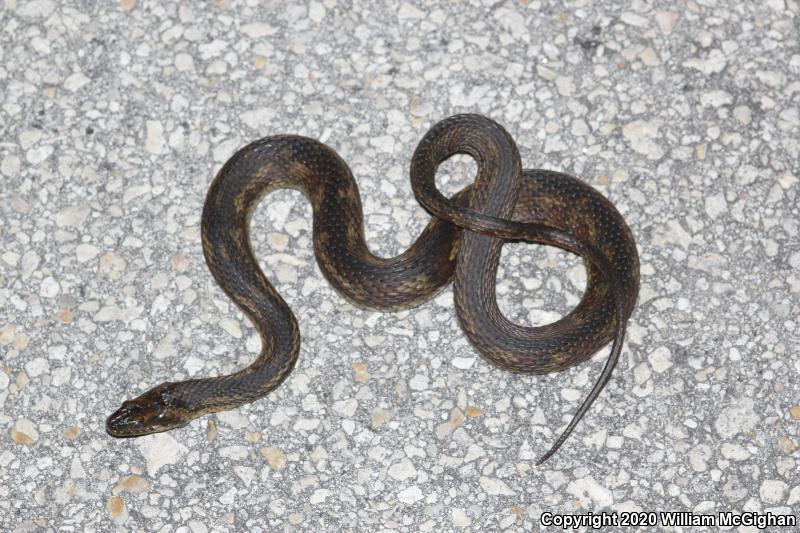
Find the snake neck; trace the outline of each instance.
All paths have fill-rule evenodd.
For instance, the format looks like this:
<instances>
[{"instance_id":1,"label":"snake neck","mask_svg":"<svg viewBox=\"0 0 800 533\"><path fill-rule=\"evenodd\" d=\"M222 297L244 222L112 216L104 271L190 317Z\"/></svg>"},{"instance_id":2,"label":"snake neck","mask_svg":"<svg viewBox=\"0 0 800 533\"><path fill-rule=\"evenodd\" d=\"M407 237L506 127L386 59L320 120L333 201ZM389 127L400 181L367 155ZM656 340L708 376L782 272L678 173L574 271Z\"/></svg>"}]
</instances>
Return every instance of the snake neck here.
<instances>
[{"instance_id":1,"label":"snake neck","mask_svg":"<svg viewBox=\"0 0 800 533\"><path fill-rule=\"evenodd\" d=\"M192 418L207 414L228 410L261 399L281 385L292 371L296 363L299 350L299 337L298 344L288 353L282 353L272 350L262 349L261 355L249 366L232 374L217 377L193 379L173 384L172 397L176 400L177 407L191 413Z\"/></svg>"}]
</instances>

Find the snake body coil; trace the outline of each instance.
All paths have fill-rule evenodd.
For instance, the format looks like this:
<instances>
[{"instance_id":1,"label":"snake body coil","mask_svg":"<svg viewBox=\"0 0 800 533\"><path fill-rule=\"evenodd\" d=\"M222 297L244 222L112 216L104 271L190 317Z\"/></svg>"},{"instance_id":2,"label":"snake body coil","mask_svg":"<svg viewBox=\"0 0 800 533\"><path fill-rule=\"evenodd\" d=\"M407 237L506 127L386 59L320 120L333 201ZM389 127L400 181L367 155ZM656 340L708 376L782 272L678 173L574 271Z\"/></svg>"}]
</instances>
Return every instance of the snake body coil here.
<instances>
[{"instance_id":1,"label":"snake body coil","mask_svg":"<svg viewBox=\"0 0 800 533\"><path fill-rule=\"evenodd\" d=\"M325 277L346 299L363 308L382 310L404 309L425 301L453 278L457 317L472 345L496 366L515 372L545 374L569 368L585 360L613 339L614 345L600 378L570 423L540 463L558 449L608 381L620 354L627 319L634 307L638 290L639 264L633 236L619 213L602 195L576 178L552 171L522 170L516 146L506 131L492 120L476 115L458 115L439 122L423 137L412 158L411 179L416 198L435 216L408 250L393 259L374 256L365 243L362 211L357 185L346 163L333 150L314 140L297 136L272 136L253 142L236 152L219 172L208 191L201 224L203 248L207 264L219 285L254 323L262 339L262 352L250 366L231 375L164 383L127 402L107 419L107 432L116 437L137 436L181 427L200 415L234 408L267 395L289 375L298 357L300 342L298 326L292 311L263 274L251 250L248 225L251 212L265 194L280 188L297 188L307 196L313 208L313 237L315 256ZM495 297L496 276L502 244L510 239L553 245L583 256L587 270L587 289L578 307L558 321L542 327L522 327L507 320L500 312ZM441 162L456 153L470 154L479 165L475 183L447 200L435 187L435 172Z\"/></svg>"}]
</instances>

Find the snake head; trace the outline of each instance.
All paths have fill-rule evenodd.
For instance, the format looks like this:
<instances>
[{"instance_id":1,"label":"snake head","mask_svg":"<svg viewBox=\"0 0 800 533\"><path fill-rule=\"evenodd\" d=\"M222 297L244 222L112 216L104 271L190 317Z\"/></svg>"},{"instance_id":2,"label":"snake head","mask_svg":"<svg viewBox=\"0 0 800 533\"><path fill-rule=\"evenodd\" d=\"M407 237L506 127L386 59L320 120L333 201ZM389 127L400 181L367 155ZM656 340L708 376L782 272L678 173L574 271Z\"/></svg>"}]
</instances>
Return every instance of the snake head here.
<instances>
[{"instance_id":1,"label":"snake head","mask_svg":"<svg viewBox=\"0 0 800 533\"><path fill-rule=\"evenodd\" d=\"M163 383L133 399L125 401L119 409L109 416L106 422L106 430L112 437L135 437L165 431L187 425L187 420L174 397L173 383Z\"/></svg>"}]
</instances>

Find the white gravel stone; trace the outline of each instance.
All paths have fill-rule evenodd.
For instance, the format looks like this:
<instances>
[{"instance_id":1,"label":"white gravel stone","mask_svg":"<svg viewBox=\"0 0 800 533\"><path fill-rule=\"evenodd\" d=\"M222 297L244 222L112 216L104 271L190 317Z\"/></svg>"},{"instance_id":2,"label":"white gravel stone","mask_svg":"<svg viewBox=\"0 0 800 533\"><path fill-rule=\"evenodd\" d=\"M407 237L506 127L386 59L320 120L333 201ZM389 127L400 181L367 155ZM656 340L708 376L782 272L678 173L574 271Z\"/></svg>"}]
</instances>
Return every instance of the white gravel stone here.
<instances>
[{"instance_id":1,"label":"white gravel stone","mask_svg":"<svg viewBox=\"0 0 800 533\"><path fill-rule=\"evenodd\" d=\"M417 471L412 462L406 458L388 468L388 474L389 476L399 481L403 481L417 477Z\"/></svg>"},{"instance_id":2,"label":"white gravel stone","mask_svg":"<svg viewBox=\"0 0 800 533\"><path fill-rule=\"evenodd\" d=\"M234 429L242 429L247 427L250 422L248 418L241 413L235 410L226 411L220 412L215 415L221 424L229 426Z\"/></svg>"},{"instance_id":3,"label":"white gravel stone","mask_svg":"<svg viewBox=\"0 0 800 533\"><path fill-rule=\"evenodd\" d=\"M648 359L654 371L660 373L664 372L673 365L671 352L668 348L661 346L648 355Z\"/></svg>"},{"instance_id":4,"label":"white gravel stone","mask_svg":"<svg viewBox=\"0 0 800 533\"><path fill-rule=\"evenodd\" d=\"M242 26L240 31L247 36L254 39L260 39L274 34L278 29L263 22L252 22Z\"/></svg>"},{"instance_id":5,"label":"white gravel stone","mask_svg":"<svg viewBox=\"0 0 800 533\"><path fill-rule=\"evenodd\" d=\"M44 18L51 14L55 8L55 4L49 0L31 0L27 2L21 3L19 8L17 10L17 14L23 17Z\"/></svg>"},{"instance_id":6,"label":"white gravel stone","mask_svg":"<svg viewBox=\"0 0 800 533\"><path fill-rule=\"evenodd\" d=\"M331 495L331 491L326 489L316 489L312 494L309 500L312 505L323 503Z\"/></svg>"},{"instance_id":7,"label":"white gravel stone","mask_svg":"<svg viewBox=\"0 0 800 533\"><path fill-rule=\"evenodd\" d=\"M708 465L707 461L711 458L712 452L710 447L706 445L697 445L689 453L689 461L693 470L697 472L704 472L708 469Z\"/></svg>"},{"instance_id":8,"label":"white gravel stone","mask_svg":"<svg viewBox=\"0 0 800 533\"><path fill-rule=\"evenodd\" d=\"M176 68L180 71L186 72L195 70L195 65L193 57L187 53L178 53L175 57L174 63Z\"/></svg>"},{"instance_id":9,"label":"white gravel stone","mask_svg":"<svg viewBox=\"0 0 800 533\"><path fill-rule=\"evenodd\" d=\"M158 433L141 437L136 439L135 444L146 462L148 474L153 477L162 468L169 465L173 465L183 460L189 451L187 447L173 438L169 433Z\"/></svg>"},{"instance_id":10,"label":"white gravel stone","mask_svg":"<svg viewBox=\"0 0 800 533\"><path fill-rule=\"evenodd\" d=\"M81 244L76 247L76 256L79 262L86 262L94 259L98 256L99 252L98 248L92 245L88 244Z\"/></svg>"},{"instance_id":11,"label":"white gravel stone","mask_svg":"<svg viewBox=\"0 0 800 533\"><path fill-rule=\"evenodd\" d=\"M671 34L680 17L679 13L672 11L657 11L655 17L656 22L661 32L666 35Z\"/></svg>"},{"instance_id":12,"label":"white gravel stone","mask_svg":"<svg viewBox=\"0 0 800 533\"><path fill-rule=\"evenodd\" d=\"M69 384L71 379L72 371L71 367L60 367L53 370L52 375L52 384L56 387Z\"/></svg>"},{"instance_id":13,"label":"white gravel stone","mask_svg":"<svg viewBox=\"0 0 800 533\"><path fill-rule=\"evenodd\" d=\"M229 489L219 497L219 502L225 506L229 507L234 505L236 501L237 490L236 487L232 487Z\"/></svg>"},{"instance_id":14,"label":"white gravel stone","mask_svg":"<svg viewBox=\"0 0 800 533\"><path fill-rule=\"evenodd\" d=\"M646 18L639 15L635 13L629 12L623 12L619 18L626 24L637 27L642 28L646 28L650 26L650 21Z\"/></svg>"},{"instance_id":15,"label":"white gravel stone","mask_svg":"<svg viewBox=\"0 0 800 533\"><path fill-rule=\"evenodd\" d=\"M326 13L326 8L321 2L311 1L309 4L309 8L308 15L311 20L317 23L322 22L325 17Z\"/></svg>"},{"instance_id":16,"label":"white gravel stone","mask_svg":"<svg viewBox=\"0 0 800 533\"><path fill-rule=\"evenodd\" d=\"M651 376L651 372L649 368L646 363L638 364L634 369L634 376L635 382L639 385L644 384Z\"/></svg>"},{"instance_id":17,"label":"white gravel stone","mask_svg":"<svg viewBox=\"0 0 800 533\"><path fill-rule=\"evenodd\" d=\"M79 71L71 74L64 82L64 88L69 91L73 92L78 90L89 84L91 80L84 74Z\"/></svg>"},{"instance_id":18,"label":"white gravel stone","mask_svg":"<svg viewBox=\"0 0 800 533\"><path fill-rule=\"evenodd\" d=\"M480 485L487 494L494 496L511 496L515 494L513 490L503 481L499 479L485 476L481 476L479 481Z\"/></svg>"},{"instance_id":19,"label":"white gravel stone","mask_svg":"<svg viewBox=\"0 0 800 533\"><path fill-rule=\"evenodd\" d=\"M416 374L409 382L409 387L413 390L417 391L421 391L426 390L429 386L429 380L427 376L422 374Z\"/></svg>"},{"instance_id":20,"label":"white gravel stone","mask_svg":"<svg viewBox=\"0 0 800 533\"><path fill-rule=\"evenodd\" d=\"M749 398L739 398L730 405L722 409L716 419L714 426L718 434L725 439L730 438L737 434L747 432L755 428L761 418L753 411L754 401Z\"/></svg>"},{"instance_id":21,"label":"white gravel stone","mask_svg":"<svg viewBox=\"0 0 800 533\"><path fill-rule=\"evenodd\" d=\"M763 481L762 481L759 492L759 495L762 500L768 504L782 504L786 498L789 486L781 480L768 479Z\"/></svg>"},{"instance_id":22,"label":"white gravel stone","mask_svg":"<svg viewBox=\"0 0 800 533\"><path fill-rule=\"evenodd\" d=\"M462 528L467 527L473 523L471 519L462 508L453 508L451 511L453 524Z\"/></svg>"},{"instance_id":23,"label":"white gravel stone","mask_svg":"<svg viewBox=\"0 0 800 533\"><path fill-rule=\"evenodd\" d=\"M142 312L142 308L139 307L121 308L109 306L100 309L93 317L93 320L97 322L106 322L119 321L128 323L140 316Z\"/></svg>"},{"instance_id":24,"label":"white gravel stone","mask_svg":"<svg viewBox=\"0 0 800 533\"><path fill-rule=\"evenodd\" d=\"M738 461L743 461L748 459L752 455L744 448L736 444L732 443L723 443L720 449L723 456L727 459Z\"/></svg>"},{"instance_id":25,"label":"white gravel stone","mask_svg":"<svg viewBox=\"0 0 800 533\"><path fill-rule=\"evenodd\" d=\"M566 488L567 492L582 501L589 500L593 508L598 509L606 508L612 505L614 501L612 492L607 488L600 484L591 475L575 480L569 483ZM585 507L587 504L581 504Z\"/></svg>"},{"instance_id":26,"label":"white gravel stone","mask_svg":"<svg viewBox=\"0 0 800 533\"><path fill-rule=\"evenodd\" d=\"M192 533L208 533L208 528L201 522L197 520L188 520L187 524Z\"/></svg>"},{"instance_id":27,"label":"white gravel stone","mask_svg":"<svg viewBox=\"0 0 800 533\"><path fill-rule=\"evenodd\" d=\"M155 154L162 154L166 152L166 141L164 137L164 128L160 121L148 120L146 123L146 128L145 149L148 153Z\"/></svg>"},{"instance_id":28,"label":"white gravel stone","mask_svg":"<svg viewBox=\"0 0 800 533\"><path fill-rule=\"evenodd\" d=\"M408 505L412 505L423 499L424 495L420 488L415 484L400 491L397 495L398 500L403 503Z\"/></svg>"},{"instance_id":29,"label":"white gravel stone","mask_svg":"<svg viewBox=\"0 0 800 533\"><path fill-rule=\"evenodd\" d=\"M734 108L733 114L736 119L741 123L746 125L751 123L752 118L752 114L750 108L743 105L741 105Z\"/></svg>"},{"instance_id":30,"label":"white gravel stone","mask_svg":"<svg viewBox=\"0 0 800 533\"><path fill-rule=\"evenodd\" d=\"M720 73L727 65L723 52L717 49L713 49L704 57L697 57L686 60L683 64L686 67L695 69L706 75L710 75Z\"/></svg>"},{"instance_id":31,"label":"white gravel stone","mask_svg":"<svg viewBox=\"0 0 800 533\"><path fill-rule=\"evenodd\" d=\"M219 454L223 457L235 460L245 460L248 456L248 447L241 445L235 445L231 446L227 446L219 450Z\"/></svg>"},{"instance_id":32,"label":"white gravel stone","mask_svg":"<svg viewBox=\"0 0 800 533\"><path fill-rule=\"evenodd\" d=\"M726 91L718 90L714 90L703 94L700 99L702 105L706 106L715 107L715 108L732 104L734 100L732 95Z\"/></svg>"},{"instance_id":33,"label":"white gravel stone","mask_svg":"<svg viewBox=\"0 0 800 533\"><path fill-rule=\"evenodd\" d=\"M453 366L459 369L466 370L472 368L475 362L475 358L469 357L454 357L451 362Z\"/></svg>"},{"instance_id":34,"label":"white gravel stone","mask_svg":"<svg viewBox=\"0 0 800 533\"><path fill-rule=\"evenodd\" d=\"M29 130L25 130L19 134L19 143L22 149L26 150L39 141L43 136L42 130L37 129L33 129Z\"/></svg>"},{"instance_id":35,"label":"white gravel stone","mask_svg":"<svg viewBox=\"0 0 800 533\"><path fill-rule=\"evenodd\" d=\"M49 145L40 145L32 148L26 151L26 161L32 165L38 165L45 161L54 152L54 148Z\"/></svg>"},{"instance_id":36,"label":"white gravel stone","mask_svg":"<svg viewBox=\"0 0 800 533\"><path fill-rule=\"evenodd\" d=\"M395 140L392 136L388 135L379 135L381 136L372 137L370 140L370 145L376 148L380 151L386 153L391 153L394 148Z\"/></svg>"},{"instance_id":37,"label":"white gravel stone","mask_svg":"<svg viewBox=\"0 0 800 533\"><path fill-rule=\"evenodd\" d=\"M63 227L80 227L87 218L90 213L90 210L88 206L70 206L58 211L55 216L55 221L58 226Z\"/></svg>"},{"instance_id":38,"label":"white gravel stone","mask_svg":"<svg viewBox=\"0 0 800 533\"><path fill-rule=\"evenodd\" d=\"M29 377L35 378L45 374L49 373L50 369L49 361L42 357L36 357L25 363L25 369Z\"/></svg>"},{"instance_id":39,"label":"white gravel stone","mask_svg":"<svg viewBox=\"0 0 800 533\"><path fill-rule=\"evenodd\" d=\"M48 276L41 281L39 293L42 297L49 298L53 298L60 293L61 288L58 282L52 277Z\"/></svg>"},{"instance_id":40,"label":"white gravel stone","mask_svg":"<svg viewBox=\"0 0 800 533\"><path fill-rule=\"evenodd\" d=\"M398 10L398 18L403 19L419 19L424 17L425 13L421 10L413 5L403 1Z\"/></svg>"},{"instance_id":41,"label":"white gravel stone","mask_svg":"<svg viewBox=\"0 0 800 533\"><path fill-rule=\"evenodd\" d=\"M723 194L713 194L706 197L705 202L705 211L711 219L715 219L719 216L727 211L727 204Z\"/></svg>"},{"instance_id":42,"label":"white gravel stone","mask_svg":"<svg viewBox=\"0 0 800 533\"><path fill-rule=\"evenodd\" d=\"M255 478L256 474L256 469L249 467L241 465L234 466L234 471L239 478L245 486L249 487L252 483Z\"/></svg>"},{"instance_id":43,"label":"white gravel stone","mask_svg":"<svg viewBox=\"0 0 800 533\"><path fill-rule=\"evenodd\" d=\"M242 332L241 327L238 321L230 318L226 318L219 321L220 325L224 331L225 331L234 338L238 339L242 338Z\"/></svg>"},{"instance_id":44,"label":"white gravel stone","mask_svg":"<svg viewBox=\"0 0 800 533\"><path fill-rule=\"evenodd\" d=\"M555 79L555 83L558 91L562 96L568 96L573 94L575 90L575 85L571 77L567 76L559 76Z\"/></svg>"},{"instance_id":45,"label":"white gravel stone","mask_svg":"<svg viewBox=\"0 0 800 533\"><path fill-rule=\"evenodd\" d=\"M358 400L351 398L344 400L338 401L333 404L333 411L342 416L348 418L352 417L355 413L358 407Z\"/></svg>"},{"instance_id":46,"label":"white gravel stone","mask_svg":"<svg viewBox=\"0 0 800 533\"><path fill-rule=\"evenodd\" d=\"M270 123L276 115L275 111L271 108L265 107L251 109L240 115L240 119L249 127L255 130L260 130L269 126Z\"/></svg>"},{"instance_id":47,"label":"white gravel stone","mask_svg":"<svg viewBox=\"0 0 800 533\"><path fill-rule=\"evenodd\" d=\"M789 263L791 267L795 269L800 270L800 251L794 253L790 256Z\"/></svg>"},{"instance_id":48,"label":"white gravel stone","mask_svg":"<svg viewBox=\"0 0 800 533\"><path fill-rule=\"evenodd\" d=\"M623 135L630 145L632 149L638 153L646 156L650 159L658 159L663 156L664 151L658 143L659 134L659 122L655 120L646 121L642 120L636 120L625 125L622 129Z\"/></svg>"},{"instance_id":49,"label":"white gravel stone","mask_svg":"<svg viewBox=\"0 0 800 533\"><path fill-rule=\"evenodd\" d=\"M21 162L18 156L12 155L4 155L0 164L0 172L5 175L10 177L16 175L19 171L21 166Z\"/></svg>"}]
</instances>

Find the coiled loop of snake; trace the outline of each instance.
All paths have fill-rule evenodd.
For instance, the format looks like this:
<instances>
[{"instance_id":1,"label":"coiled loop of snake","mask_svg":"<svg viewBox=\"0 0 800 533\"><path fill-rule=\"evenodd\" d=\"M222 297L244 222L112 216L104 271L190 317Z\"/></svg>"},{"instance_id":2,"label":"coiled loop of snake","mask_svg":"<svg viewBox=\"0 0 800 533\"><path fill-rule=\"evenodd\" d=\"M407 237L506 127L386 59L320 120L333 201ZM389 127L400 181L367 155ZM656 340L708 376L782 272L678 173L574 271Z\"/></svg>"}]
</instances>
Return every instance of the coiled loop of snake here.
<instances>
[{"instance_id":1,"label":"coiled loop of snake","mask_svg":"<svg viewBox=\"0 0 800 533\"><path fill-rule=\"evenodd\" d=\"M558 449L609 380L621 349L627 319L633 309L638 291L639 263L633 236L618 212L601 194L575 178L553 171L522 171L517 148L508 133L494 121L477 115L456 115L437 123L419 143L411 162L411 181L416 197L434 216L412 246L398 257L380 258L370 252L364 239L363 216L357 187L349 168L334 151L317 141L297 136L268 136L241 149L223 166L209 189L200 228L206 262L219 285L253 322L262 337L262 354L248 367L231 375L164 383L125 403L107 420L107 432L116 437L136 436L179 427L203 414L230 409L265 396L288 376L297 360L300 344L299 328L291 310L262 273L252 252L249 237L249 215L265 193L284 187L298 188L312 203L315 256L324 275L343 296L360 307L382 310L404 309L427 300L453 277L457 318L473 346L491 363L514 372L543 374L562 370L584 361L613 339L612 351L598 381L565 430L540 463ZM560 321L541 327L524 327L510 322L500 313L494 293L501 247L509 239L554 245L583 256L587 269L587 290L578 306ZM447 200L435 187L435 172L441 162L456 153L469 153L479 165L475 183Z\"/></svg>"}]
</instances>

